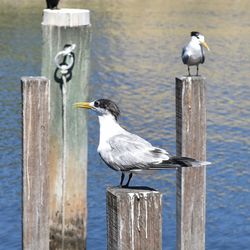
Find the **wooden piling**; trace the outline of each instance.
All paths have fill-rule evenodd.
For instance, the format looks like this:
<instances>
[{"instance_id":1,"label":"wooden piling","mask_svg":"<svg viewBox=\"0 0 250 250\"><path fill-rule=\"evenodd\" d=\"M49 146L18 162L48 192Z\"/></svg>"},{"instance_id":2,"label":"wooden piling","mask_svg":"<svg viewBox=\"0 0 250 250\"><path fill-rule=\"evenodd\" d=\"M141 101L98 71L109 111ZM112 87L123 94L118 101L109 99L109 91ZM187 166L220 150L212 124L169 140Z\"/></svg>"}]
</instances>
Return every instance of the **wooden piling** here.
<instances>
[{"instance_id":1,"label":"wooden piling","mask_svg":"<svg viewBox=\"0 0 250 250\"><path fill-rule=\"evenodd\" d=\"M23 77L21 80L22 87L23 109L23 249L27 250L40 249L49 249L49 218L48 214L49 188L48 175L49 177L48 156L48 134L49 112L49 107L48 103L49 97L49 83L48 79L40 77Z\"/></svg>"},{"instance_id":2,"label":"wooden piling","mask_svg":"<svg viewBox=\"0 0 250 250\"><path fill-rule=\"evenodd\" d=\"M49 155L48 159L50 168L49 181L50 196L49 201L50 235L50 249L85 249L87 210L87 131L86 112L80 112L73 108L73 103L80 101L87 100L88 94L88 80L90 45L90 33L89 10L69 9L52 10L46 9L44 11L42 27L43 33L43 44L42 75L48 77L51 82L49 90L50 92L50 99L49 104L50 110L49 133ZM64 50L68 46L72 46L73 50L67 55L61 53L57 58L59 66L72 64L65 74L61 70L55 63L55 58L58 53Z\"/></svg>"},{"instance_id":3,"label":"wooden piling","mask_svg":"<svg viewBox=\"0 0 250 250\"><path fill-rule=\"evenodd\" d=\"M205 79L202 77L195 77L184 77L176 78L176 120L177 142L177 155L192 157L199 160L206 160L206 92ZM177 230L177 250L205 250L205 213L206 191L206 167L201 167L199 168L181 168L177 170L177 193L176 202Z\"/></svg>"},{"instance_id":4,"label":"wooden piling","mask_svg":"<svg viewBox=\"0 0 250 250\"><path fill-rule=\"evenodd\" d=\"M162 194L159 192L148 188L128 189L114 187L116 188L111 187L107 189L107 228L108 232L107 239L107 250L157 250L162 249Z\"/></svg>"}]
</instances>

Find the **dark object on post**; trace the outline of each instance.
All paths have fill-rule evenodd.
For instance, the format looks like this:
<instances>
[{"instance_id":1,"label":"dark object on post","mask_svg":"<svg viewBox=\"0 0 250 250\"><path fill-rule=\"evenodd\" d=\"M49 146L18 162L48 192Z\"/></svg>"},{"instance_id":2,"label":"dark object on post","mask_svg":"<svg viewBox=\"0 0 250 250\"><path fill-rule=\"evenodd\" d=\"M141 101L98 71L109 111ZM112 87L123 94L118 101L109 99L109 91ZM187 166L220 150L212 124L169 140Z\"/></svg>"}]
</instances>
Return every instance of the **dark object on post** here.
<instances>
[{"instance_id":1,"label":"dark object on post","mask_svg":"<svg viewBox=\"0 0 250 250\"><path fill-rule=\"evenodd\" d=\"M107 189L107 231L108 229L107 238L107 250L129 250L133 249L138 250L158 250L162 249L162 195L160 192L147 188L132 188L127 189L123 188L111 187Z\"/></svg>"},{"instance_id":2,"label":"dark object on post","mask_svg":"<svg viewBox=\"0 0 250 250\"><path fill-rule=\"evenodd\" d=\"M57 9L57 6L59 2L59 0L46 0L48 10L49 9Z\"/></svg>"},{"instance_id":3,"label":"dark object on post","mask_svg":"<svg viewBox=\"0 0 250 250\"><path fill-rule=\"evenodd\" d=\"M21 79L22 87L23 109L23 224L23 249L27 250L40 249L49 249L49 215L48 207L49 197L49 183L48 179L49 175L48 158L48 134L49 112L48 99L49 101L49 83L48 79L41 77L24 77Z\"/></svg>"},{"instance_id":4,"label":"dark object on post","mask_svg":"<svg viewBox=\"0 0 250 250\"><path fill-rule=\"evenodd\" d=\"M195 158L199 160L206 160L206 92L205 79L202 77L182 77L176 79L176 108L177 156L186 156ZM201 167L199 168L183 168L177 169L177 195L176 199L177 232L177 250L205 250L205 213L206 191L206 167Z\"/></svg>"}]
</instances>

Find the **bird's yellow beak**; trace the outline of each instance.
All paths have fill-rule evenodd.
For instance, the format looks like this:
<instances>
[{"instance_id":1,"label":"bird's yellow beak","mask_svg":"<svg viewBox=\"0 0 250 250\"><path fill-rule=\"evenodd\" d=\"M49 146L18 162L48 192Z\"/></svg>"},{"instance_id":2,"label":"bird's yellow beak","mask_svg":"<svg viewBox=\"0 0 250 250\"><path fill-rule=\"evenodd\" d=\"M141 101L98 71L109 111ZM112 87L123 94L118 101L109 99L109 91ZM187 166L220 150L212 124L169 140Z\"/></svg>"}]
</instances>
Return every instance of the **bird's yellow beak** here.
<instances>
[{"instance_id":1,"label":"bird's yellow beak","mask_svg":"<svg viewBox=\"0 0 250 250\"><path fill-rule=\"evenodd\" d=\"M77 102L79 103L74 103L73 107L77 108L81 108L90 109L93 107L89 104L91 103L85 102Z\"/></svg>"},{"instance_id":2,"label":"bird's yellow beak","mask_svg":"<svg viewBox=\"0 0 250 250\"><path fill-rule=\"evenodd\" d=\"M206 42L204 41L200 43L208 50L209 52L210 50L210 49Z\"/></svg>"}]
</instances>

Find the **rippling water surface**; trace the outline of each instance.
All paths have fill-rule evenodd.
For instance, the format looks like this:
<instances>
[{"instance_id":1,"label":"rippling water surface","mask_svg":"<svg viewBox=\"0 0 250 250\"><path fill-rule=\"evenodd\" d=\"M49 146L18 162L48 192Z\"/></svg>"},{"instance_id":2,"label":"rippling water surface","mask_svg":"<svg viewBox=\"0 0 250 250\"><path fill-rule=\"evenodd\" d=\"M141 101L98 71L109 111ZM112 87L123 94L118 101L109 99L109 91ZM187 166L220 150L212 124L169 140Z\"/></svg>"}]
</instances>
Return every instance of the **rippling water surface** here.
<instances>
[{"instance_id":1,"label":"rippling water surface","mask_svg":"<svg viewBox=\"0 0 250 250\"><path fill-rule=\"evenodd\" d=\"M91 10L92 28L92 68L90 82L90 100L103 97L112 99L118 103L122 112L120 122L126 128L175 154L175 108L174 87L175 77L186 74L186 69L180 59L180 52L183 45L188 42L190 30L198 30L205 34L211 50L207 55L205 65L201 65L201 74L207 78L208 101L207 114L208 119L207 138L208 159L214 163L207 170L207 208L206 249L219 250L249 249L250 243L250 173L249 169L250 149L250 89L249 85L250 67L250 2L246 0L228 1L196 1L140 0L114 1L110 0L102 1L95 0L71 1L64 0L61 7L70 7L87 8ZM20 77L26 75L40 75L41 61L41 24L43 3L21 0L15 5L10 1L2 0L0 15L0 150L0 249L21 249L21 110ZM88 181L88 249L101 250L106 248L105 207L105 190L108 185L116 185L119 181L119 175L109 170L101 161L96 152L98 141L98 124L96 115L89 113L89 158ZM166 171L150 176L136 176L132 181L134 185L148 185L164 192L164 210L163 243L164 249L175 249L175 171Z\"/></svg>"}]
</instances>

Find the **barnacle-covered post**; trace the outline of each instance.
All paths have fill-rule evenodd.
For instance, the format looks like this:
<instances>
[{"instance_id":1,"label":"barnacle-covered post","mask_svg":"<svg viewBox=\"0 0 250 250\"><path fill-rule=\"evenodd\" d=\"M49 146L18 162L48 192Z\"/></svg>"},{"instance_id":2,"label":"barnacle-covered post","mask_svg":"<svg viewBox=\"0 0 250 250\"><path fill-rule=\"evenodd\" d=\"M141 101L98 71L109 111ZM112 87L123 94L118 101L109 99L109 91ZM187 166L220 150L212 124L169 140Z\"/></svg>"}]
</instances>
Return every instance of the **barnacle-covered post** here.
<instances>
[{"instance_id":1,"label":"barnacle-covered post","mask_svg":"<svg viewBox=\"0 0 250 250\"><path fill-rule=\"evenodd\" d=\"M43 13L42 29L43 33L42 76L47 77L50 81L49 94L50 92L49 109L50 114L48 138L49 148L48 160L49 168L49 199L48 203L50 235L50 249L85 249L86 230L87 208L87 126L85 112L78 112L73 107L73 103L78 101L87 99L88 93L88 81L90 46L90 25L89 10L77 9L68 9L52 10L46 9Z\"/></svg>"}]
</instances>

